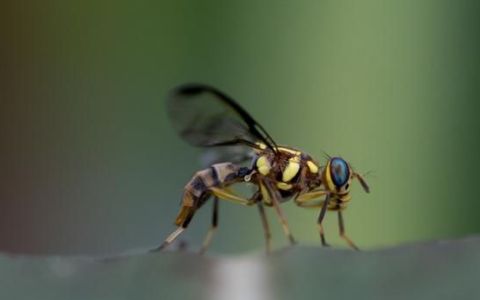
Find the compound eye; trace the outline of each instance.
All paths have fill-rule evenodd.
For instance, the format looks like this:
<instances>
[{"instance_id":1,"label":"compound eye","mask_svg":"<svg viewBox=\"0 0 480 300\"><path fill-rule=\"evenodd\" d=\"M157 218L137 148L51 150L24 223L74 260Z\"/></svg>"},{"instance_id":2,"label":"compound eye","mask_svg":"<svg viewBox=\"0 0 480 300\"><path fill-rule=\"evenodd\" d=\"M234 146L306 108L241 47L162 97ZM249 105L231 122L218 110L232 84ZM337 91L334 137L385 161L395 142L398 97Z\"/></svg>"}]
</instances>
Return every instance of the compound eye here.
<instances>
[{"instance_id":1,"label":"compound eye","mask_svg":"<svg viewBox=\"0 0 480 300\"><path fill-rule=\"evenodd\" d=\"M350 176L349 172L350 173L348 165L342 158L332 158L331 160L330 167L330 171L333 182L338 189L347 183Z\"/></svg>"}]
</instances>

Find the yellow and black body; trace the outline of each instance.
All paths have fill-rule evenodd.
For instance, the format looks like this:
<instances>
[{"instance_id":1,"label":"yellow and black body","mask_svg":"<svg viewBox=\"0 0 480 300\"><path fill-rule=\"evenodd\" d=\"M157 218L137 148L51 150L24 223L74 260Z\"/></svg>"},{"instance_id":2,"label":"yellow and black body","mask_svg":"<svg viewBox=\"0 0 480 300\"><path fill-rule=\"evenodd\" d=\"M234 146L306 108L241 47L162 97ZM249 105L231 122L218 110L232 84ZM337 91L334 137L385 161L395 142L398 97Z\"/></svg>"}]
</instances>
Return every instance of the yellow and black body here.
<instances>
[{"instance_id":1,"label":"yellow and black body","mask_svg":"<svg viewBox=\"0 0 480 300\"><path fill-rule=\"evenodd\" d=\"M327 246L322 225L322 221L327 210L338 211L340 234L352 248L358 249L345 234L342 213L351 199L349 189L352 179L358 179L365 191L370 192L365 181L358 173L354 172L349 164L340 157L330 157L323 167L306 153L290 147L278 146L269 135L247 112L228 96L210 86L195 84L181 86L174 90L167 102L169 115L175 128L182 137L192 145L206 148L231 147L244 147L241 157L230 157L231 161L215 163L204 169L195 173L191 180L185 186L180 210L175 221L177 227L156 250L161 250L174 241L188 226L196 211L204 205L208 199L213 198L212 224L202 247L202 252L208 248L218 223L218 199L225 200L248 206L257 205L261 217L268 251L271 249L271 235L264 208L265 206L274 208L278 216L284 232L291 244L295 242L280 204L291 199L300 207L320 208L320 213L317 221L322 243ZM230 187L242 183L248 183L257 188L251 197L245 197L238 194ZM241 162L248 162L246 166Z\"/></svg>"},{"instance_id":2,"label":"yellow and black body","mask_svg":"<svg viewBox=\"0 0 480 300\"><path fill-rule=\"evenodd\" d=\"M245 172L246 168L242 168L232 163L217 163L206 169L196 172L190 181L186 185L184 189L184 193L182 198L181 209L175 221L175 224L184 228L187 227L196 210L200 208L215 192L216 189L221 189L242 181L245 175L241 172Z\"/></svg>"}]
</instances>

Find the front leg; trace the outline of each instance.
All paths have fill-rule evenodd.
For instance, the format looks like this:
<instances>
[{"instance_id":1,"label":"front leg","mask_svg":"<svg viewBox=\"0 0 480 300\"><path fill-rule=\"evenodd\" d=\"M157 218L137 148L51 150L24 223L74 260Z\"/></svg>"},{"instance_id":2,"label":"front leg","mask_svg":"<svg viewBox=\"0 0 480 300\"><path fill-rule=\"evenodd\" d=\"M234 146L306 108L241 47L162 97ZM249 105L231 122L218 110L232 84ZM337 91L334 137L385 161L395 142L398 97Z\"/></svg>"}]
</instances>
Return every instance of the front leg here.
<instances>
[{"instance_id":1,"label":"front leg","mask_svg":"<svg viewBox=\"0 0 480 300\"><path fill-rule=\"evenodd\" d=\"M340 237L346 241L349 246L355 250L359 251L359 249L347 235L346 236L345 230L343 218L341 210L338 210L338 217L339 229Z\"/></svg>"},{"instance_id":2,"label":"front leg","mask_svg":"<svg viewBox=\"0 0 480 300\"><path fill-rule=\"evenodd\" d=\"M327 195L323 203L317 222L320 236L321 240L322 246L329 246L327 242L326 241L323 227L322 223L325 216L330 199L330 194L327 194Z\"/></svg>"},{"instance_id":3,"label":"front leg","mask_svg":"<svg viewBox=\"0 0 480 300\"><path fill-rule=\"evenodd\" d=\"M300 193L295 197L294 202L299 206L304 207L308 207L308 205L303 205L305 204L318 199L328 194L328 191L324 190L316 190L307 192L303 193Z\"/></svg>"},{"instance_id":4,"label":"front leg","mask_svg":"<svg viewBox=\"0 0 480 300\"><path fill-rule=\"evenodd\" d=\"M316 208L321 207L321 210L317 220L318 228L322 245L323 246L329 246L325 238L324 228L322 223L326 213L330 199L331 198L329 192L325 190L310 191L312 192L301 193L294 199L295 203L300 207L312 208ZM325 199L318 202L320 197L324 196L326 195Z\"/></svg>"}]
</instances>

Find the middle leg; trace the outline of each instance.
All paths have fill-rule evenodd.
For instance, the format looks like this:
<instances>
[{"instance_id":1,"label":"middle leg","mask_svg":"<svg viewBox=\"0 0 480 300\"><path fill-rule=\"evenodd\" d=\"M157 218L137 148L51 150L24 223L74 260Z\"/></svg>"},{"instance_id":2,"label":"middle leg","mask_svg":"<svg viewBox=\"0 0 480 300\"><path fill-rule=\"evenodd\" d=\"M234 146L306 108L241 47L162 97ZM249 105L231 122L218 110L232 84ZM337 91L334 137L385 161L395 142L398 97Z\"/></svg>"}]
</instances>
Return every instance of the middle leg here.
<instances>
[{"instance_id":1,"label":"middle leg","mask_svg":"<svg viewBox=\"0 0 480 300\"><path fill-rule=\"evenodd\" d=\"M274 207L283 229L284 233L289 241L290 245L292 245L296 244L296 242L289 228L287 219L280 206L280 200L279 200L281 197L277 189L273 188L271 184L267 181L264 181L262 185L264 184L266 191L271 202Z\"/></svg>"},{"instance_id":2,"label":"middle leg","mask_svg":"<svg viewBox=\"0 0 480 300\"><path fill-rule=\"evenodd\" d=\"M261 202L257 202L257 206L259 211L265 236L266 246L266 250L267 254L271 252L271 233L267 218L263 204Z\"/></svg>"}]
</instances>

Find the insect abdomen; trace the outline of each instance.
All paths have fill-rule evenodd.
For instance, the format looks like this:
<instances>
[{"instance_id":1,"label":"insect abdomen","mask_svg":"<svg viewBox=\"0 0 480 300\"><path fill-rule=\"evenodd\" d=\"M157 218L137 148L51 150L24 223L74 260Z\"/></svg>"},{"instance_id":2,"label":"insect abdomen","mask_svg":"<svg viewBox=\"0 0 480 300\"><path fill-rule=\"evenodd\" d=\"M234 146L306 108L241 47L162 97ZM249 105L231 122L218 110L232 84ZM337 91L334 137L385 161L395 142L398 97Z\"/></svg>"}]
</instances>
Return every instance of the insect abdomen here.
<instances>
[{"instance_id":1,"label":"insect abdomen","mask_svg":"<svg viewBox=\"0 0 480 300\"><path fill-rule=\"evenodd\" d=\"M218 163L220 164L215 164L208 168L197 172L186 185L182 200L182 208L178 214L175 222L177 226L187 227L196 210L202 206L207 201L210 196L210 187L219 187L231 184L239 180L244 176L241 171L241 168L231 163Z\"/></svg>"}]
</instances>

